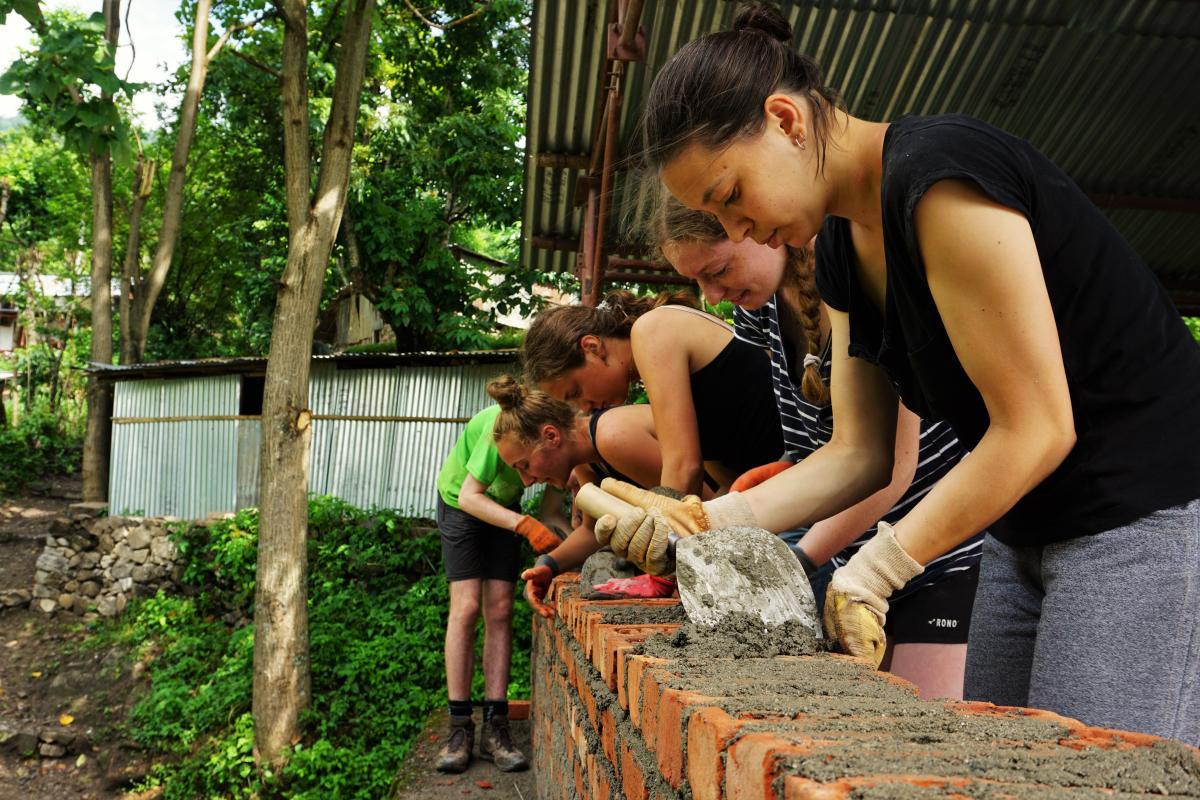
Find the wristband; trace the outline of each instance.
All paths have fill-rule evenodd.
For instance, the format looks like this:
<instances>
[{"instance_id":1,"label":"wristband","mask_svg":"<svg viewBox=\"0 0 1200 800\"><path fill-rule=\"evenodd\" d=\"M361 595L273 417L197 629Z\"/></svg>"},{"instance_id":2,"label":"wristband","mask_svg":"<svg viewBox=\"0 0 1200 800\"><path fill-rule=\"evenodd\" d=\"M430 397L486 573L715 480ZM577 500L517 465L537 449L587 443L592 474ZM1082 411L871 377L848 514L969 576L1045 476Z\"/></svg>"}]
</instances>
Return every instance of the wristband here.
<instances>
[{"instance_id":1,"label":"wristband","mask_svg":"<svg viewBox=\"0 0 1200 800\"><path fill-rule=\"evenodd\" d=\"M818 569L818 567L807 554L807 553L797 545L791 548L794 553L801 564L806 576L811 578Z\"/></svg>"},{"instance_id":2,"label":"wristband","mask_svg":"<svg viewBox=\"0 0 1200 800\"><path fill-rule=\"evenodd\" d=\"M559 575L561 571L557 562L552 556L547 553L538 556L534 563L537 566L545 566L549 567L553 576Z\"/></svg>"}]
</instances>

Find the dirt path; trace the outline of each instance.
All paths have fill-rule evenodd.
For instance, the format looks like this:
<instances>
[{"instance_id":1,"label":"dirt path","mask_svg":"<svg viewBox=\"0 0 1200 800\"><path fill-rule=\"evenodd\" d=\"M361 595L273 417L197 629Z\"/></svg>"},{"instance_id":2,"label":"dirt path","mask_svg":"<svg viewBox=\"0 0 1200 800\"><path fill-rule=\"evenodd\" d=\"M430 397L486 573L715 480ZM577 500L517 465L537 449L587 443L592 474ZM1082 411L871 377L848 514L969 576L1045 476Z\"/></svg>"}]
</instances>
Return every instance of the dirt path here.
<instances>
[{"instance_id":1,"label":"dirt path","mask_svg":"<svg viewBox=\"0 0 1200 800\"><path fill-rule=\"evenodd\" d=\"M491 800L535 800L537 794L532 770L516 773L502 773L490 762L478 758L478 741L481 712L476 709L476 755L467 771L459 775L446 775L436 772L433 765L447 728L447 712L443 709L432 715L424 730L418 737L401 768L398 791L391 796L391 800L462 800L466 798L487 798ZM531 759L530 724L528 720L515 720L510 722L514 743Z\"/></svg>"},{"instance_id":2,"label":"dirt path","mask_svg":"<svg viewBox=\"0 0 1200 800\"><path fill-rule=\"evenodd\" d=\"M133 744L122 741L116 727L125 717L135 683L122 653L110 650L85 650L80 646L86 631L81 619L72 615L47 615L20 607L0 611L0 800L116 800L129 797L125 792L130 780L146 768ZM57 482L49 486L50 495L0 499L0 594L17 589L32 590L37 557L41 552L50 521L78 498L78 483Z\"/></svg>"}]
</instances>

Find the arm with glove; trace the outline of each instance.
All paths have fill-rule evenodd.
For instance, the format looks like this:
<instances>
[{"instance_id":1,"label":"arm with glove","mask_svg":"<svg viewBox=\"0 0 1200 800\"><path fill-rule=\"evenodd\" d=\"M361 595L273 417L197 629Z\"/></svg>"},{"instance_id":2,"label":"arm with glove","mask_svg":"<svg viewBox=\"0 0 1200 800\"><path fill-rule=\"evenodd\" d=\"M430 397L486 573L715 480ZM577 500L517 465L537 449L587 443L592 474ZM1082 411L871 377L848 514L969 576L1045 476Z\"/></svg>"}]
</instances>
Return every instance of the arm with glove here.
<instances>
[{"instance_id":1,"label":"arm with glove","mask_svg":"<svg viewBox=\"0 0 1200 800\"><path fill-rule=\"evenodd\" d=\"M557 546L563 540L540 522L531 517L502 506L486 494L488 487L469 473L465 478L459 493L459 504L463 511L483 521L498 527L510 530L527 539L536 552L545 554Z\"/></svg>"}]
</instances>

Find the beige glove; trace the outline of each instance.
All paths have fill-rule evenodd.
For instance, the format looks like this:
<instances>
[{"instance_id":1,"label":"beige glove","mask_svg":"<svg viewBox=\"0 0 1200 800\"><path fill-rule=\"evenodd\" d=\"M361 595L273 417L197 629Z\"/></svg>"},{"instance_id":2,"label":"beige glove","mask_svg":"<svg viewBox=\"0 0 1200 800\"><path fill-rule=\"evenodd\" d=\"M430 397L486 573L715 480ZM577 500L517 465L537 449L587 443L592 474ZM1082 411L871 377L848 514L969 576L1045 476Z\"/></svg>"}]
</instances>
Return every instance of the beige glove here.
<instances>
[{"instance_id":1,"label":"beige glove","mask_svg":"<svg viewBox=\"0 0 1200 800\"><path fill-rule=\"evenodd\" d=\"M670 572L673 567L672 561L667 554L667 545L671 527L660 509L654 508L647 510L638 508L619 517L608 513L597 520L594 530L597 541L603 546L607 545L618 555L628 559L643 571L652 575L660 575Z\"/></svg>"},{"instance_id":2,"label":"beige glove","mask_svg":"<svg viewBox=\"0 0 1200 800\"><path fill-rule=\"evenodd\" d=\"M681 536L693 535L702 531L733 526L758 526L754 515L740 493L732 492L710 501L702 501L696 495L688 495L679 500L611 478L605 478L600 485L604 491L632 505L645 509L659 509L674 530Z\"/></svg>"},{"instance_id":3,"label":"beige glove","mask_svg":"<svg viewBox=\"0 0 1200 800\"><path fill-rule=\"evenodd\" d=\"M610 478L602 482L601 489L635 507L621 516L604 515L597 522L594 530L598 543L612 547L615 554L627 558L648 574L661 575L674 568L667 554L668 535L673 531L683 538L706 530L737 525L756 526L756 520L740 493L731 493L712 501L702 502L693 494L678 500Z\"/></svg>"},{"instance_id":4,"label":"beige glove","mask_svg":"<svg viewBox=\"0 0 1200 800\"><path fill-rule=\"evenodd\" d=\"M889 606L886 599L925 569L908 555L897 541L892 526L881 521L876 535L860 548L847 564L834 572L826 592L823 616L826 633L837 641L846 653L871 660L878 668L886 651L886 639L883 628Z\"/></svg>"}]
</instances>

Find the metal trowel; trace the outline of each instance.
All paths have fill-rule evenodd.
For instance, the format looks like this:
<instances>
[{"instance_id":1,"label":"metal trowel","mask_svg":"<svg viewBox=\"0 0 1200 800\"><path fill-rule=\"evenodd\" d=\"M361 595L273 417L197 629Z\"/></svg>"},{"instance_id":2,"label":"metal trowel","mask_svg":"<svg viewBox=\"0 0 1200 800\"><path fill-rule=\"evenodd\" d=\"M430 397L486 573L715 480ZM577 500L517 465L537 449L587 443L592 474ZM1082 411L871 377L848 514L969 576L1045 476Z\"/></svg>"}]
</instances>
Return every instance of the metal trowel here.
<instances>
[{"instance_id":1,"label":"metal trowel","mask_svg":"<svg viewBox=\"0 0 1200 800\"><path fill-rule=\"evenodd\" d=\"M672 531L668 543L668 554L674 556L678 591L689 620L707 627L715 627L729 614L739 612L760 618L766 625L780 625L795 619L820 638L822 630L811 585L802 567L785 542L764 529L753 527L733 527L703 532L693 536L679 536ZM592 484L584 484L577 493L576 501L583 510L597 519L605 514L621 515L634 507Z\"/></svg>"}]
</instances>

